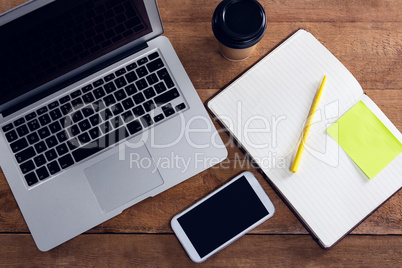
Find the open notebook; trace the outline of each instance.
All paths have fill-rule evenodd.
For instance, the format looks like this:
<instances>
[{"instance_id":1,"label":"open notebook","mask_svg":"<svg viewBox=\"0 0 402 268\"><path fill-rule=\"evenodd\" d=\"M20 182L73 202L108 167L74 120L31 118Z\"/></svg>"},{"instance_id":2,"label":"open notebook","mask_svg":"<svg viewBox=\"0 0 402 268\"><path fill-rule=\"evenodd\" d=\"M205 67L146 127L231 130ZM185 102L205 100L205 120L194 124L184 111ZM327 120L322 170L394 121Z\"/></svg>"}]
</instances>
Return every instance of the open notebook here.
<instances>
[{"instance_id":1,"label":"open notebook","mask_svg":"<svg viewBox=\"0 0 402 268\"><path fill-rule=\"evenodd\" d=\"M329 134L325 130L356 104L361 101L376 115L397 140L402 141L402 135L369 97L364 94L362 88L350 72L312 35L304 30L299 30L243 75L208 102L208 108L227 129L255 161L273 184L279 193L324 248L331 247L402 187L402 153L393 159L375 178L370 180ZM325 73L328 77L325 89L311 128L298 173L291 173L290 169L310 107Z\"/></svg>"}]
</instances>

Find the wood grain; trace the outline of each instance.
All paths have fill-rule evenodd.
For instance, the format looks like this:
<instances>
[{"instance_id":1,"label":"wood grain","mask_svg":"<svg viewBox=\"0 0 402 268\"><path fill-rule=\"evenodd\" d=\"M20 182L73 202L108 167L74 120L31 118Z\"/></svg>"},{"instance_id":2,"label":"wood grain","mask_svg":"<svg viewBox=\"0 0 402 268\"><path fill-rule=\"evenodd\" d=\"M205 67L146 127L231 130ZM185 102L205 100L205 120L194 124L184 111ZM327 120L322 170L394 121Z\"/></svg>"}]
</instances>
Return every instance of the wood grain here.
<instances>
[{"instance_id":1,"label":"wood grain","mask_svg":"<svg viewBox=\"0 0 402 268\"><path fill-rule=\"evenodd\" d=\"M201 264L195 264L189 259L174 235L106 235L82 235L59 247L49 252L41 253L37 252L30 236L23 234L5 234L0 236L0 267L7 267L114 267L240 267L296 267L300 266L313 267L339 267L341 263L349 267L396 267L401 265L401 258L402 250L400 246L402 242L402 236L349 236L329 251L321 249L308 235L246 235ZM371 252L376 254L367 254Z\"/></svg>"},{"instance_id":2,"label":"wood grain","mask_svg":"<svg viewBox=\"0 0 402 268\"><path fill-rule=\"evenodd\" d=\"M255 174L277 209L275 216L200 266L217 267L223 266L292 267L296 266L315 267L363 266L368 267L402 267L402 192L398 192L331 250L326 251L321 249L281 199L272 189L263 176L256 171L244 155L215 121L217 127L229 151L228 159L155 197L146 200L128 209L118 216L96 227L49 252L40 253L35 246L2 171L0 170L0 267L53 267L60 266L93 267L122 267L145 266L185 267L194 266L172 233L169 223L173 216L218 187L243 170L250 170ZM259 0L266 10L268 19L267 31L253 55L247 60L237 63L226 61L217 50L217 43L211 30L211 20L214 9L221 0L158 0L166 36L170 39L203 103L230 83L298 29L303 28L309 31L333 53L354 75L367 95L373 99L401 132L402 124L402 1L394 0L280 0ZM0 13L26 2L26 0L0 0Z\"/></svg>"}]
</instances>

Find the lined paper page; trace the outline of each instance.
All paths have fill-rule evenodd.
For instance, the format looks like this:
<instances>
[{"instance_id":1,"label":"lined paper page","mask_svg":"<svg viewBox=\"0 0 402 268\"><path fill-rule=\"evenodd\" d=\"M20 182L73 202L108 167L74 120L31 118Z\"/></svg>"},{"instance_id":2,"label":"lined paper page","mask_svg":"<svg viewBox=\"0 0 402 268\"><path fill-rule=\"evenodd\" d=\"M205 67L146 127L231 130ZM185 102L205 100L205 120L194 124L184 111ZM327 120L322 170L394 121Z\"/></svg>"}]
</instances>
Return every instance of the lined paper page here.
<instances>
[{"instance_id":1,"label":"lined paper page","mask_svg":"<svg viewBox=\"0 0 402 268\"><path fill-rule=\"evenodd\" d=\"M323 129L308 141L299 171L293 175L288 169L278 168L264 171L306 223L320 240L325 247L330 247L387 199L402 187L402 153L396 158L371 181L353 161L330 136ZM362 100L378 117L383 119L384 125L388 126L390 130L398 140L402 141L402 135L367 96L363 95ZM288 166L294 160L291 156L286 159Z\"/></svg>"},{"instance_id":2,"label":"lined paper page","mask_svg":"<svg viewBox=\"0 0 402 268\"><path fill-rule=\"evenodd\" d=\"M210 110L221 119L225 125L257 161L265 159L268 151L277 157L283 158L292 153L296 147L315 95L324 75L329 76L310 133L314 133L328 122L337 118L361 96L363 92L357 81L343 65L316 39L310 33L300 30L291 37L208 103Z\"/></svg>"},{"instance_id":3,"label":"lined paper page","mask_svg":"<svg viewBox=\"0 0 402 268\"><path fill-rule=\"evenodd\" d=\"M354 77L325 47L308 32L301 29L208 103L210 109L243 146L277 187L283 195L324 246L328 247L332 245L355 226L360 221L401 187L401 181L396 174L401 174L402 156L400 155L373 180L369 180L331 137L324 132L327 128L364 96L362 89ZM299 142L300 135L315 95L324 75L328 76L327 83L312 126L306 148L299 170L295 175L289 169Z\"/></svg>"}]
</instances>

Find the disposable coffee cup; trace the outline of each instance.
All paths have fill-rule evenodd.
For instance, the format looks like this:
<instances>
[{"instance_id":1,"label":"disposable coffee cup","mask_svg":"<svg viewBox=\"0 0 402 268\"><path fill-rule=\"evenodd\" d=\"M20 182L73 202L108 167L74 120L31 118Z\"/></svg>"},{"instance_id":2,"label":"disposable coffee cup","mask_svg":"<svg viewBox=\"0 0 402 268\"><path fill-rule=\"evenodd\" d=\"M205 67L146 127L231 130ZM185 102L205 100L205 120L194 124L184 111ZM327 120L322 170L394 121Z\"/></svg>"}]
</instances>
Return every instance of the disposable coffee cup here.
<instances>
[{"instance_id":1,"label":"disposable coffee cup","mask_svg":"<svg viewBox=\"0 0 402 268\"><path fill-rule=\"evenodd\" d=\"M266 29L266 14L263 8L259 2L255 0L223 0L217 7L213 15L212 22L212 28L215 36L219 43L219 50L222 55L229 60L234 61L240 61L246 59L251 55L259 41L261 40L265 33Z\"/></svg>"}]
</instances>

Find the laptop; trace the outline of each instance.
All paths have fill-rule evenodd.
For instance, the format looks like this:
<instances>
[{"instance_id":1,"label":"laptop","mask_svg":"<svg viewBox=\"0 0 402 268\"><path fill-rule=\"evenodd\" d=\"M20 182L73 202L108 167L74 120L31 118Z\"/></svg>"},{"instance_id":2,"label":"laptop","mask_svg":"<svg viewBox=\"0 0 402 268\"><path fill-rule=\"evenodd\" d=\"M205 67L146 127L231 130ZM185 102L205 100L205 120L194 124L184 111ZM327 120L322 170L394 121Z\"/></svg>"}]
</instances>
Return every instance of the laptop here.
<instances>
[{"instance_id":1,"label":"laptop","mask_svg":"<svg viewBox=\"0 0 402 268\"><path fill-rule=\"evenodd\" d=\"M156 0L83 0L79 1L61 0L37 0L28 2L0 16L0 35L2 39L0 46L0 114L0 164L11 189L37 246L42 251L46 251L115 216L136 203L160 193L225 159L227 151L214 126L168 39L162 35L163 30Z\"/></svg>"}]
</instances>

